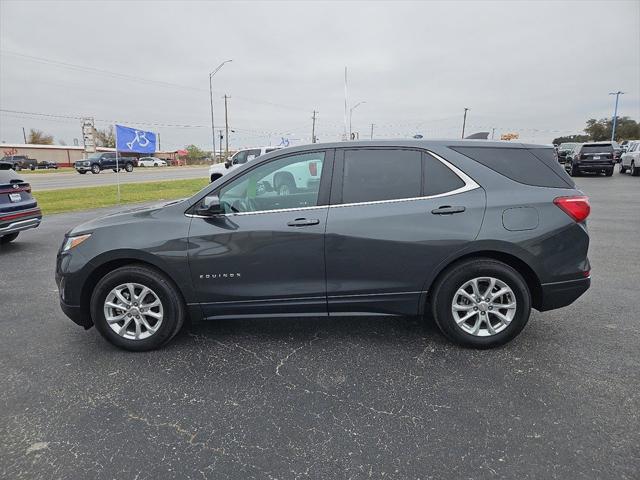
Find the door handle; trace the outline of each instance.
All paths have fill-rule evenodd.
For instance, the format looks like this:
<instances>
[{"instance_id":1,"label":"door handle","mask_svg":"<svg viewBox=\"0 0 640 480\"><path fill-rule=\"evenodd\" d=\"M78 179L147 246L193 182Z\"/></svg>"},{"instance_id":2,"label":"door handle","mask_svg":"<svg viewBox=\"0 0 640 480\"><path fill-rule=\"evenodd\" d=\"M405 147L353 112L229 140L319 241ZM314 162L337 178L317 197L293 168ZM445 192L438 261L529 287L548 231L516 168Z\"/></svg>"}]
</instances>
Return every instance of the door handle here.
<instances>
[{"instance_id":1,"label":"door handle","mask_svg":"<svg viewBox=\"0 0 640 480\"><path fill-rule=\"evenodd\" d=\"M288 226L292 227L296 227L309 226L316 225L320 223L319 219L318 219L299 218L294 220L287 223Z\"/></svg>"},{"instance_id":2,"label":"door handle","mask_svg":"<svg viewBox=\"0 0 640 480\"><path fill-rule=\"evenodd\" d=\"M440 207L435 209L431 211L432 214L439 215L447 215L464 212L467 209L463 206L442 206Z\"/></svg>"}]
</instances>

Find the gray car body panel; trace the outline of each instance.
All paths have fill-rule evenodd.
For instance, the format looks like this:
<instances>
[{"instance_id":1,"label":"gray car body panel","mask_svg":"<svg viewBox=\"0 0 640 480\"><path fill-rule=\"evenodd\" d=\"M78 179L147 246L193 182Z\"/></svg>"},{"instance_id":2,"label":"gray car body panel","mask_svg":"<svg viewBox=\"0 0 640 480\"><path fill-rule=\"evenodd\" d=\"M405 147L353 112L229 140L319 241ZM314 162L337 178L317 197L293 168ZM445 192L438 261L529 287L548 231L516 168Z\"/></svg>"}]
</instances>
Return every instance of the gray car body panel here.
<instances>
[{"instance_id":1,"label":"gray car body panel","mask_svg":"<svg viewBox=\"0 0 640 480\"><path fill-rule=\"evenodd\" d=\"M69 254L59 253L57 271L63 308L74 321L88 327L88 296L99 275L114 266L135 262L148 263L170 276L188 305L192 319L252 316L355 315L361 314L410 315L422 313L430 288L439 275L455 261L473 255L515 259L523 265L523 274L538 283L533 304L538 310L569 304L588 287L582 273L588 269L588 235L585 224L577 223L552 203L555 197L581 194L574 189L535 187L518 183L449 148L453 146L505 147L505 142L471 141L403 141L343 142L292 147L269 153L222 177L188 199L161 206L142 208L98 219L75 228L67 235L94 234ZM320 220L315 227L295 230L286 227L287 221L302 215L295 210L203 218L188 215L197 202L255 166L282 156L312 150L389 147L417 149L438 154L477 183L478 187L459 194L362 205L321 205L304 213ZM431 215L431 210L444 205L464 205L465 213L447 216ZM519 216L512 211L521 208L526 214L525 228L518 228ZM560 287L565 289L561 300L544 299ZM509 147L537 148L541 146L508 143ZM505 214L509 218L515 228L505 228ZM582 282L575 289L570 282ZM537 217L536 226L530 219Z\"/></svg>"}]
</instances>

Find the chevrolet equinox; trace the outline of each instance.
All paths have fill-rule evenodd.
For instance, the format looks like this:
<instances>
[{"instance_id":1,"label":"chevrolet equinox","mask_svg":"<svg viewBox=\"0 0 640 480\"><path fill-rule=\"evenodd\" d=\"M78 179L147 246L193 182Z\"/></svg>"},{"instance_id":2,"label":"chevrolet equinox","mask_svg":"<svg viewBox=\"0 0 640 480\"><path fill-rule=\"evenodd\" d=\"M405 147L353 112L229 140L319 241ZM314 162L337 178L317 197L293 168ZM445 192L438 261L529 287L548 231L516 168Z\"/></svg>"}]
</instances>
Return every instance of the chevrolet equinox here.
<instances>
[{"instance_id":1,"label":"chevrolet equinox","mask_svg":"<svg viewBox=\"0 0 640 480\"><path fill-rule=\"evenodd\" d=\"M496 347L514 338L526 325L532 308L542 311L568 306L590 287L589 238L585 221L591 210L587 199L557 162L552 148L513 142L461 141L380 141L319 144L288 148L269 153L218 179L188 199L113 214L84 223L67 233L57 256L56 276L62 310L76 323L87 329L94 325L109 342L129 350L149 350L165 344L178 333L185 321L269 317L405 315L431 315L445 336L458 344L479 348Z\"/></svg>"}]
</instances>

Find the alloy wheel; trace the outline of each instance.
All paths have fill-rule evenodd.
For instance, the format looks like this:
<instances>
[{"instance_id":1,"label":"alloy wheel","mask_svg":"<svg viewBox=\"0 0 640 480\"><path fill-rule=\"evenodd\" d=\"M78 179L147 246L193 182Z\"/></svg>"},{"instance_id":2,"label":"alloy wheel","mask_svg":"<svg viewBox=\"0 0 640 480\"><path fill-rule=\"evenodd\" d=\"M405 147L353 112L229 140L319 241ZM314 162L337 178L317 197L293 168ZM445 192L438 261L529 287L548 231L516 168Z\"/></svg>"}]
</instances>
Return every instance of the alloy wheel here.
<instances>
[{"instance_id":1,"label":"alloy wheel","mask_svg":"<svg viewBox=\"0 0 640 480\"><path fill-rule=\"evenodd\" d=\"M514 291L504 282L494 277L477 277L466 282L457 290L452 300L451 311L454 319L458 327L468 334L485 337L495 335L505 330L514 319L517 308L517 303Z\"/></svg>"},{"instance_id":2,"label":"alloy wheel","mask_svg":"<svg viewBox=\"0 0 640 480\"><path fill-rule=\"evenodd\" d=\"M106 321L110 328L120 336L130 340L142 340L151 336L159 330L163 320L163 305L157 294L150 288L138 283L128 283L119 285L112 289L106 297L103 308Z\"/></svg>"}]
</instances>

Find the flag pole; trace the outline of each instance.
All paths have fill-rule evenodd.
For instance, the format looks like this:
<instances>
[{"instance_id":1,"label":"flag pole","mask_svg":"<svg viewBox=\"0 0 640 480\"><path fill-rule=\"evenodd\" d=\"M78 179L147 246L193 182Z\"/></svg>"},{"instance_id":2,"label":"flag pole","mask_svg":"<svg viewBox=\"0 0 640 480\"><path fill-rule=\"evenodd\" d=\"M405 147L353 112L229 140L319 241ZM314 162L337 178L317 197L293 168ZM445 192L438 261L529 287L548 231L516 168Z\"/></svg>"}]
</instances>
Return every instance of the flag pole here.
<instances>
[{"instance_id":1,"label":"flag pole","mask_svg":"<svg viewBox=\"0 0 640 480\"><path fill-rule=\"evenodd\" d=\"M118 138L117 140L118 132L117 125L115 125L115 139L116 161L116 171L117 193L117 204L119 205L121 201L120 183L119 178L120 168L119 168L118 145Z\"/></svg>"}]
</instances>

